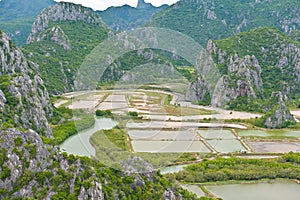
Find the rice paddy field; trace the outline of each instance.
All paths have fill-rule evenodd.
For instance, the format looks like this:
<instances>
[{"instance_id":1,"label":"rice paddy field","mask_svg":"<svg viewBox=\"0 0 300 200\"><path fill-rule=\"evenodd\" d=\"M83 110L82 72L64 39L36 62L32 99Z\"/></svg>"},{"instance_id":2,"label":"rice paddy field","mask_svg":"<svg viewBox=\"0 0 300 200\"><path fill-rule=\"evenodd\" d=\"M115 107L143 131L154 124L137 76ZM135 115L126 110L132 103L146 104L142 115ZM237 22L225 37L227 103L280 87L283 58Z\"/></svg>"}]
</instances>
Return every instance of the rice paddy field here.
<instances>
[{"instance_id":1,"label":"rice paddy field","mask_svg":"<svg viewBox=\"0 0 300 200\"><path fill-rule=\"evenodd\" d=\"M140 152L161 153L196 153L194 152L201 153L209 153L212 151L207 147L200 141L132 141L131 143L133 147L134 152Z\"/></svg>"},{"instance_id":2,"label":"rice paddy field","mask_svg":"<svg viewBox=\"0 0 300 200\"><path fill-rule=\"evenodd\" d=\"M266 137L273 138L271 137L276 138L276 137L279 138L279 137L286 138L300 138L300 131L295 131L287 130L289 131L279 130L243 130L238 130L237 132L239 136L244 137L263 137L268 138Z\"/></svg>"},{"instance_id":3,"label":"rice paddy field","mask_svg":"<svg viewBox=\"0 0 300 200\"><path fill-rule=\"evenodd\" d=\"M242 150L246 150L244 146L243 146L239 140L234 139L232 140L207 140L207 141L211 147L215 149L217 152L224 153L240 152Z\"/></svg>"},{"instance_id":4,"label":"rice paddy field","mask_svg":"<svg viewBox=\"0 0 300 200\"><path fill-rule=\"evenodd\" d=\"M130 120L124 122L125 126L124 130L130 143L133 152L147 152L151 153L155 152L176 153L188 152L207 153L211 152L224 153L229 153L238 152L251 149L253 153L284 153L292 151L296 152L300 152L300 146L299 142L300 135L300 131L286 130L275 131L273 130L248 130L247 126L242 124L218 123L200 123L199 121L204 118L208 119L214 117L218 119L221 115L229 112L221 112L220 109L213 110L209 108L200 107L196 105L192 105L188 102L181 102L181 106L173 105L179 97L175 93L172 100L172 94L164 91L150 91L136 89L138 90L119 90L97 91L78 92L66 94L56 103L56 107L65 106L71 109L85 109L91 112L98 110L111 110L114 114L121 115L126 115L130 112L137 112L140 118L138 121ZM230 114L226 117L232 117L237 115ZM244 115L243 112L236 116ZM254 116L249 114L249 117ZM245 116L248 116L246 112Z\"/></svg>"},{"instance_id":5,"label":"rice paddy field","mask_svg":"<svg viewBox=\"0 0 300 200\"><path fill-rule=\"evenodd\" d=\"M196 131L202 138L207 139L223 139L221 140L230 139L236 139L236 136L231 132L233 131L221 129L217 130L219 129L209 129L207 130L198 130Z\"/></svg>"},{"instance_id":6,"label":"rice paddy field","mask_svg":"<svg viewBox=\"0 0 300 200\"><path fill-rule=\"evenodd\" d=\"M196 134L192 131L186 130L173 131L155 130L131 130L127 132L131 140L151 140L149 141L156 140L166 140L177 141L175 140L184 141L192 141L197 139L197 138Z\"/></svg>"},{"instance_id":7,"label":"rice paddy field","mask_svg":"<svg viewBox=\"0 0 300 200\"><path fill-rule=\"evenodd\" d=\"M296 152L300 153L300 142L287 142L281 141L283 142L246 142L249 147L256 153L283 153Z\"/></svg>"}]
</instances>

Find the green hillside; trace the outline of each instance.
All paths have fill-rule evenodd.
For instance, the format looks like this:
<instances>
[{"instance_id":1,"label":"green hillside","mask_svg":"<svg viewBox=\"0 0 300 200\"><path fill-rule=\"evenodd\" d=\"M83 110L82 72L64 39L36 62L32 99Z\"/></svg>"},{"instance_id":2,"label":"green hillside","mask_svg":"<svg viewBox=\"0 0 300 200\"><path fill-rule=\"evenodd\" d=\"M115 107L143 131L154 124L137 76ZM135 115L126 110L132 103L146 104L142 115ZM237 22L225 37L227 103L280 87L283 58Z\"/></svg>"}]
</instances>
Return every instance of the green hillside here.
<instances>
[{"instance_id":1,"label":"green hillside","mask_svg":"<svg viewBox=\"0 0 300 200\"><path fill-rule=\"evenodd\" d=\"M60 45L55 43L49 38L45 38L45 40L41 42L35 42L25 46L24 50L29 59L37 63L40 67L41 75L45 82L50 93L58 93L66 91L70 91L73 85L74 77L78 69L81 65L84 59L90 52L93 48L107 37L108 29L94 25L90 25L83 22L77 22L65 21L63 22L54 22L49 25L50 29L46 30L46 32L55 26L59 26L68 38L70 42L71 50L66 50Z\"/></svg>"},{"instance_id":2,"label":"green hillside","mask_svg":"<svg viewBox=\"0 0 300 200\"><path fill-rule=\"evenodd\" d=\"M36 21L41 23L35 23L32 28L32 32L28 40L30 43L23 48L24 51L29 60L34 62L39 65L41 75L50 93L54 94L71 91L74 85L74 79L78 70L86 56L90 53L91 50L108 37L108 32L110 31L103 23L96 13L95 13L90 9L82 7L82 6L69 3L59 3L46 9L38 17ZM58 18L55 13L59 13L62 18ZM75 14L78 18L72 18Z\"/></svg>"},{"instance_id":3,"label":"green hillside","mask_svg":"<svg viewBox=\"0 0 300 200\"><path fill-rule=\"evenodd\" d=\"M25 45L28 36L31 30L32 23L33 23L37 15L45 8L56 3L52 0L2 0L0 3L0 28L8 34L17 45Z\"/></svg>"},{"instance_id":4,"label":"green hillside","mask_svg":"<svg viewBox=\"0 0 300 200\"><path fill-rule=\"evenodd\" d=\"M284 1L280 0L268 1L257 1L253 0L249 1L231 0L215 0L211 1L195 0L182 0L167 9L156 14L148 24L150 26L155 26L168 28L182 32L190 36L205 46L208 39L218 39L225 38L231 35L258 27L273 26L285 32L290 32L291 30L300 28L299 17L300 2L297 0L290 0Z\"/></svg>"},{"instance_id":5,"label":"green hillside","mask_svg":"<svg viewBox=\"0 0 300 200\"><path fill-rule=\"evenodd\" d=\"M300 92L299 89L299 83L296 76L295 77L297 61L293 60L300 55L296 51L292 51L292 47L300 49L300 43L292 39L278 30L273 28L260 28L241 33L229 38L215 41L218 48L219 48L226 52L227 60L231 55L232 57L236 54L240 57L250 56L254 55L258 61L262 69L262 75L264 96L266 97L270 96L273 91L282 91L285 84L289 85L291 89L289 94L291 97ZM218 65L220 72L227 72L227 66L219 63L215 56L215 61ZM287 63L279 66L280 60L287 57ZM288 49L290 53L284 53Z\"/></svg>"}]
</instances>

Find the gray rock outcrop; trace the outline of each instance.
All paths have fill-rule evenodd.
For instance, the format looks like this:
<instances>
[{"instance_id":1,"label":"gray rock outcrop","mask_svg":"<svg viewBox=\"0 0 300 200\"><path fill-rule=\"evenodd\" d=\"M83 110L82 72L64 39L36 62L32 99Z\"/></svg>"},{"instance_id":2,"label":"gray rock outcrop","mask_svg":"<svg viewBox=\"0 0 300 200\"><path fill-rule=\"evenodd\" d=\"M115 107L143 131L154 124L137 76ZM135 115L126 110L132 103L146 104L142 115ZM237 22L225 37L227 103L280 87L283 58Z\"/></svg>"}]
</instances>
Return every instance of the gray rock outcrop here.
<instances>
[{"instance_id":1,"label":"gray rock outcrop","mask_svg":"<svg viewBox=\"0 0 300 200\"><path fill-rule=\"evenodd\" d=\"M272 94L272 98L273 100L279 102L276 104L271 106L275 106L274 107L271 111L271 113L267 115L264 124L267 128L281 128L287 126L287 123L294 123L295 121L294 117L292 115L287 108L285 103L283 94L280 92L275 92Z\"/></svg>"},{"instance_id":2,"label":"gray rock outcrop","mask_svg":"<svg viewBox=\"0 0 300 200\"><path fill-rule=\"evenodd\" d=\"M52 137L51 130L47 120L47 115L49 118L52 114L52 107L50 103L49 96L43 82L38 73L38 67L33 63L28 62L21 51L14 45L6 34L0 32L0 76L2 77L2 81L0 91L0 109L11 117L15 124L24 128L31 128L44 134L47 136Z\"/></svg>"},{"instance_id":3,"label":"gray rock outcrop","mask_svg":"<svg viewBox=\"0 0 300 200\"><path fill-rule=\"evenodd\" d=\"M70 3L61 2L54 5L44 10L38 17L34 23L32 27L32 30L27 40L27 44L29 44L33 42L38 40L40 38L39 34L49 28L49 23L51 22L68 21L82 21L91 24L100 25L98 26L106 27L106 26L102 21L100 17L90 9L83 7Z\"/></svg>"},{"instance_id":4,"label":"gray rock outcrop","mask_svg":"<svg viewBox=\"0 0 300 200\"><path fill-rule=\"evenodd\" d=\"M228 74L223 76L218 82L215 88L214 93L212 97L212 106L222 106L233 100L237 99L237 97L245 96L249 99L252 98L257 100L257 96L262 94L263 88L263 84L261 76L262 71L258 61L255 56L246 56L243 58L239 58L237 54L236 56L230 58L228 66Z\"/></svg>"},{"instance_id":5,"label":"gray rock outcrop","mask_svg":"<svg viewBox=\"0 0 300 200\"><path fill-rule=\"evenodd\" d=\"M85 172L87 166L83 165L79 159L73 162L68 161L64 156L59 153L56 147L45 145L38 134L34 131L30 130L25 132L22 132L16 129L8 129L4 131L0 131L0 148L1 152L5 151L0 171L6 171L6 177L0 179L0 189L8 192L12 192L11 197L14 198L20 197L25 198L33 198L35 194L34 190L40 190L44 188L48 188L43 199L50 199L53 195L57 194L53 186L60 188L64 188L66 184L70 188L74 188L75 184L75 179ZM89 180L93 186L86 189L83 185L81 188L77 199L97 199L101 200L105 198L102 190L102 186L99 180L94 176L93 180ZM55 182L58 185L53 185L53 177L60 177L63 174L69 174L67 179L61 179ZM25 179L27 180L27 184L17 185ZM71 189L70 194L74 194L74 190ZM0 198L6 198L2 194L0 194ZM95 174L95 170L91 172ZM89 170L93 170L91 167Z\"/></svg>"}]
</instances>

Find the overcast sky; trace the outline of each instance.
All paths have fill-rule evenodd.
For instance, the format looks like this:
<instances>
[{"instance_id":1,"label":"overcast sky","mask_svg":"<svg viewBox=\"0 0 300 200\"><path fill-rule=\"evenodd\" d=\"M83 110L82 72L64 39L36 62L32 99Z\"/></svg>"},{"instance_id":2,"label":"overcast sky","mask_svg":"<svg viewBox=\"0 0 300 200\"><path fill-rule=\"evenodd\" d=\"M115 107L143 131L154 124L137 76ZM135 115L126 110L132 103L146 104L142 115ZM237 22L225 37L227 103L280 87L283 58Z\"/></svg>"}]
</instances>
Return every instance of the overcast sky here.
<instances>
[{"instance_id":1,"label":"overcast sky","mask_svg":"<svg viewBox=\"0 0 300 200\"><path fill-rule=\"evenodd\" d=\"M95 10L104 10L109 7L112 6L121 6L126 4L132 6L132 7L136 7L138 0L62 0L65 2L72 2L78 4L80 4L87 7L90 7ZM179 0L145 0L145 2L149 2L153 4L151 5L158 6L159 6L163 4L169 4L169 5L173 4ZM63 1L61 0L54 0L58 2Z\"/></svg>"}]
</instances>

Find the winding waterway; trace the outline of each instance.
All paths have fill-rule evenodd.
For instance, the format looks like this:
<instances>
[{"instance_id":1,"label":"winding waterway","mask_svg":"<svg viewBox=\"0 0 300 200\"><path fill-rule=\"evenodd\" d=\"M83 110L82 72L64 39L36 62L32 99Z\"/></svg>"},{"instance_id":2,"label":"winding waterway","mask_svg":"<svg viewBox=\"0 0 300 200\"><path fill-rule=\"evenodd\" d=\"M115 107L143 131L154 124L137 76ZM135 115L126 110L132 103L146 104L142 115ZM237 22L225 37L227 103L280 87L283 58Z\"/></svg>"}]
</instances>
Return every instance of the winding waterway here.
<instances>
[{"instance_id":1,"label":"winding waterway","mask_svg":"<svg viewBox=\"0 0 300 200\"><path fill-rule=\"evenodd\" d=\"M72 154L80 156L88 156L90 157L95 156L95 151L94 147L90 144L89 140L91 136L95 133L100 130L107 130L111 129L118 124L114 121L112 119L106 118L95 118L95 125L91 128L81 131L77 134L69 138L62 144L60 146L63 151L69 153L67 154Z\"/></svg>"}]
</instances>

